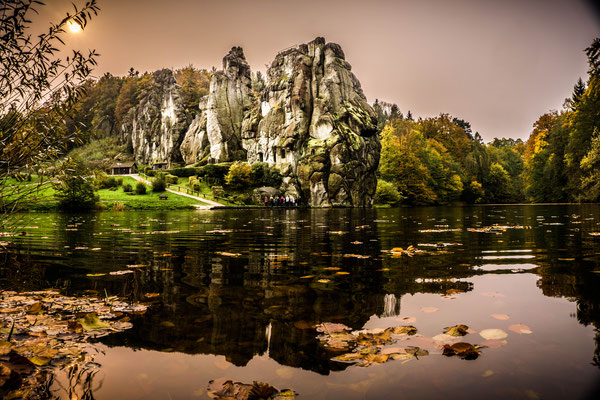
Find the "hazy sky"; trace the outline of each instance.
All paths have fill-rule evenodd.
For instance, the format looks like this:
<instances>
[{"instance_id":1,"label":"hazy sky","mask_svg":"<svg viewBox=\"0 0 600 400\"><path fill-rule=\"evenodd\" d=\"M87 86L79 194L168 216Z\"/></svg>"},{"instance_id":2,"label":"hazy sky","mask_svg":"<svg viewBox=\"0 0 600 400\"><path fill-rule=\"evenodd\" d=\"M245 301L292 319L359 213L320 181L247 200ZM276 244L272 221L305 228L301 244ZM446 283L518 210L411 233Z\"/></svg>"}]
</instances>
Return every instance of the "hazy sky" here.
<instances>
[{"instance_id":1,"label":"hazy sky","mask_svg":"<svg viewBox=\"0 0 600 400\"><path fill-rule=\"evenodd\" d=\"M584 50L595 37L600 37L600 17L587 1L579 0L263 0L98 0L101 11L84 32L69 35L68 45L81 49L94 48L101 54L95 76L108 72L123 76L131 66L143 73L165 67L179 68L190 64L202 68L221 67L221 59L233 45L242 46L253 70L265 70L279 50L322 36L341 45L370 103L378 99L396 103L405 114L410 109L415 116L427 117L445 112L469 121L486 141L496 137L527 138L536 119L548 110L561 108L578 77L585 78L587 67ZM36 22L56 18L69 9L70 1L48 0Z\"/></svg>"}]
</instances>

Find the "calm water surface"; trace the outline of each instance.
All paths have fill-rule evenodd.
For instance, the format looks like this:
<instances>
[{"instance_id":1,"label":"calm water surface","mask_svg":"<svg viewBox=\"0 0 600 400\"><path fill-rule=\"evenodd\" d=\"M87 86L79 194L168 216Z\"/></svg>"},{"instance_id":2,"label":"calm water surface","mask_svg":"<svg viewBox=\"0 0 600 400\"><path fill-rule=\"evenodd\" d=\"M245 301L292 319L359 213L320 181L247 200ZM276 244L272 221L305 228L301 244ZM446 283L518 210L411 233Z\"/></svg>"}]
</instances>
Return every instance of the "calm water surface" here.
<instances>
[{"instance_id":1,"label":"calm water surface","mask_svg":"<svg viewBox=\"0 0 600 400\"><path fill-rule=\"evenodd\" d=\"M27 235L18 238L19 252L1 255L0 288L22 290L59 287L68 295L96 291L147 302L146 293L159 293L147 314L134 320L134 329L103 338L91 348L102 367L94 379L95 399L208 399L206 388L209 380L226 377L246 383L261 381L297 392L302 399L474 398L573 399L596 397L600 378L600 240L600 206L520 206L347 210L245 210L105 213L80 216L40 213L26 228ZM464 360L432 351L428 356L362 367L330 360L335 355L322 345L313 325L324 322L342 323L356 330L405 325L406 316L424 337L436 336L449 326L466 323L473 332L461 339L477 345L485 341L478 332L495 327L509 333L501 348L483 348L477 360ZM426 252L412 256L394 256L390 250L411 245ZM145 265L129 275L89 277L94 274L126 270L133 264ZM496 224L510 227L498 233L468 231ZM509 329L512 324L524 324L532 331L522 335ZM494 319L491 314L507 314L508 320Z\"/></svg>"}]
</instances>

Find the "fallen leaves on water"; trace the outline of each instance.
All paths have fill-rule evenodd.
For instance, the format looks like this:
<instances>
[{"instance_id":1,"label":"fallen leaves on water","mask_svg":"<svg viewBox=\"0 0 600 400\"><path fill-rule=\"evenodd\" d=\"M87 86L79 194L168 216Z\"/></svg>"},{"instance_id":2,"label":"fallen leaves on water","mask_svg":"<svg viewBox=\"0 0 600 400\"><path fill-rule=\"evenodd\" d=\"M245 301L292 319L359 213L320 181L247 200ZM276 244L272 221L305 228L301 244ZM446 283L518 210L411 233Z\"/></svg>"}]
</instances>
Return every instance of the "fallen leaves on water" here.
<instances>
[{"instance_id":1,"label":"fallen leaves on water","mask_svg":"<svg viewBox=\"0 0 600 400\"><path fill-rule=\"evenodd\" d=\"M507 337L508 335L506 332L500 329L484 329L479 333L483 338L488 340L495 339L503 339Z\"/></svg>"},{"instance_id":2,"label":"fallen leaves on water","mask_svg":"<svg viewBox=\"0 0 600 400\"><path fill-rule=\"evenodd\" d=\"M444 328L445 329L444 334L457 337L466 335L468 332L468 326L463 324L453 326Z\"/></svg>"},{"instance_id":3,"label":"fallen leaves on water","mask_svg":"<svg viewBox=\"0 0 600 400\"><path fill-rule=\"evenodd\" d=\"M91 274L86 274L87 277L98 277L108 275L105 273L89 273Z\"/></svg>"},{"instance_id":4,"label":"fallen leaves on water","mask_svg":"<svg viewBox=\"0 0 600 400\"><path fill-rule=\"evenodd\" d=\"M306 276L301 276L300 279L307 279L312 278L316 275L304 275Z\"/></svg>"},{"instance_id":5,"label":"fallen leaves on water","mask_svg":"<svg viewBox=\"0 0 600 400\"><path fill-rule=\"evenodd\" d=\"M131 274L135 272L131 270L121 270L119 271L112 271L108 274L115 276L123 275L127 274Z\"/></svg>"},{"instance_id":6,"label":"fallen leaves on water","mask_svg":"<svg viewBox=\"0 0 600 400\"><path fill-rule=\"evenodd\" d=\"M234 257L239 257L243 254L239 253L221 252L215 252L215 254L222 255L222 256L231 257L236 258Z\"/></svg>"},{"instance_id":7,"label":"fallen leaves on water","mask_svg":"<svg viewBox=\"0 0 600 400\"><path fill-rule=\"evenodd\" d=\"M211 380L208 385L207 392L208 397L219 400L276 400L293 399L296 397L296 393L289 389L280 390L269 384L255 381L251 385L239 382L235 382L226 378L223 378L215 380Z\"/></svg>"},{"instance_id":8,"label":"fallen leaves on water","mask_svg":"<svg viewBox=\"0 0 600 400\"><path fill-rule=\"evenodd\" d=\"M331 281L328 279L320 279L316 282L321 283L328 283Z\"/></svg>"},{"instance_id":9,"label":"fallen leaves on water","mask_svg":"<svg viewBox=\"0 0 600 400\"><path fill-rule=\"evenodd\" d=\"M96 297L68 297L55 290L16 293L12 291L0 292L0 330L7 333L7 340L0 340L0 387L8 398L28 398L38 386L47 380L55 368L73 368L82 372L94 365L92 355L86 353L87 339L101 336L131 328L132 324L125 321L128 317L122 314L145 312L147 307L137 304L129 304L114 296L105 296L104 300ZM19 392L6 393L11 390ZM74 382L79 382L77 377Z\"/></svg>"},{"instance_id":10,"label":"fallen leaves on water","mask_svg":"<svg viewBox=\"0 0 600 400\"><path fill-rule=\"evenodd\" d=\"M453 356L455 355L462 359L471 360L478 358L480 351L478 350L479 346L475 346L469 343L464 342L461 342L450 345L447 344L443 346L443 355L448 356Z\"/></svg>"},{"instance_id":11,"label":"fallen leaves on water","mask_svg":"<svg viewBox=\"0 0 600 400\"><path fill-rule=\"evenodd\" d=\"M149 298L153 298L160 297L160 293L146 293L145 292L144 297Z\"/></svg>"},{"instance_id":12,"label":"fallen leaves on water","mask_svg":"<svg viewBox=\"0 0 600 400\"><path fill-rule=\"evenodd\" d=\"M317 337L325 349L334 353L345 352L332 357L333 361L355 363L359 366L364 367L384 363L390 360L407 359L430 354L418 347L408 345L404 348L392 348L386 347L405 337L411 337L416 334L417 330L414 326L397 326L384 329L358 330L353 331L345 325L327 322L317 325L317 331L324 333Z\"/></svg>"},{"instance_id":13,"label":"fallen leaves on water","mask_svg":"<svg viewBox=\"0 0 600 400\"><path fill-rule=\"evenodd\" d=\"M530 328L526 325L520 324L509 325L508 329L516 333L521 334L531 334L533 333Z\"/></svg>"},{"instance_id":14,"label":"fallen leaves on water","mask_svg":"<svg viewBox=\"0 0 600 400\"><path fill-rule=\"evenodd\" d=\"M404 255L411 257L418 253L421 253L422 251L418 249L411 245L410 246L405 249L404 249L400 247L393 248L391 251L392 256L395 257L400 257Z\"/></svg>"},{"instance_id":15,"label":"fallen leaves on water","mask_svg":"<svg viewBox=\"0 0 600 400\"><path fill-rule=\"evenodd\" d=\"M510 318L509 315L505 314L491 314L491 317L496 319L499 320L508 320Z\"/></svg>"},{"instance_id":16,"label":"fallen leaves on water","mask_svg":"<svg viewBox=\"0 0 600 400\"><path fill-rule=\"evenodd\" d=\"M458 232L462 230L459 228L446 228L444 229L429 229L419 230L419 233L434 233L453 232Z\"/></svg>"}]
</instances>

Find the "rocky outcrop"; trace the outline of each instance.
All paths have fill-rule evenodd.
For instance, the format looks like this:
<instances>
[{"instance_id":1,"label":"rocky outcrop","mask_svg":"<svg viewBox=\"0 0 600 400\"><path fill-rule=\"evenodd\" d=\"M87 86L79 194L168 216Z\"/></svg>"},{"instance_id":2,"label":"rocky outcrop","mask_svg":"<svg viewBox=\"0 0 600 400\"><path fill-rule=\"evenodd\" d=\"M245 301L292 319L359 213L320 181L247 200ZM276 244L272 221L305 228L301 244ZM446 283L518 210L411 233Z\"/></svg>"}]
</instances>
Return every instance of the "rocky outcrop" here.
<instances>
[{"instance_id":1,"label":"rocky outcrop","mask_svg":"<svg viewBox=\"0 0 600 400\"><path fill-rule=\"evenodd\" d=\"M132 113L129 126L124 126L124 132L131 132L130 139L137 161L148 162L155 159L174 160L180 156L186 164L245 160L250 163L265 162L280 169L283 176L283 191L315 206L366 206L371 205L376 186L376 172L379 161L380 145L377 135L377 117L367 102L359 82L352 72L340 46L318 38L311 42L280 52L267 71L267 81L263 90L253 90L250 68L240 47L235 47L223 58L223 70L215 72L211 78L209 94L201 99L195 118L186 124L186 116L172 75L163 70L154 74L157 88Z\"/></svg>"},{"instance_id":2,"label":"rocky outcrop","mask_svg":"<svg viewBox=\"0 0 600 400\"><path fill-rule=\"evenodd\" d=\"M268 83L260 101L244 120L242 138L249 162L265 161L279 167L284 177L284 190L290 194L308 199L312 206L342 205L363 206L370 205L376 186L376 170L379 162L380 144L376 134L376 115L368 104L358 81L352 72L339 45L325 42L324 38L318 38L310 43L279 53L267 71Z\"/></svg>"},{"instance_id":3,"label":"rocky outcrop","mask_svg":"<svg viewBox=\"0 0 600 400\"><path fill-rule=\"evenodd\" d=\"M171 70L165 69L154 72L146 81L148 85L140 90L139 104L128 112L121 127L121 139L128 144L132 150L136 161L147 164L159 161L177 161L181 160L180 146L189 125L189 118L185 111L179 88Z\"/></svg>"}]
</instances>

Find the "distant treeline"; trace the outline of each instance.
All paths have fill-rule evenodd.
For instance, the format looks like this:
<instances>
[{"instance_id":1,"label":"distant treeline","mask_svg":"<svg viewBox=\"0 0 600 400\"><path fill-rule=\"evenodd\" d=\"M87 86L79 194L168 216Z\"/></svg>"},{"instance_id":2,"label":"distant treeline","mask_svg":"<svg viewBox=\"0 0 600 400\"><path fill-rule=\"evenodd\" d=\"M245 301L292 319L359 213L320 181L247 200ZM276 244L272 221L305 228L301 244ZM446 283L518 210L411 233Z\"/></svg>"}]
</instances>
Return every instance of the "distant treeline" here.
<instances>
[{"instance_id":1,"label":"distant treeline","mask_svg":"<svg viewBox=\"0 0 600 400\"><path fill-rule=\"evenodd\" d=\"M458 201L473 203L548 202L584 201L591 202L600 201L600 39L596 39L585 51L588 58L589 68L587 82L579 79L570 98L566 99L562 110L544 114L537 121L527 142L511 139L495 139L490 143L484 144L479 133L472 134L469 122L445 114L432 118L414 120L410 110L405 117L396 105L375 101L374 108L379 117L382 149L376 200L379 204L446 204Z\"/></svg>"}]
</instances>

